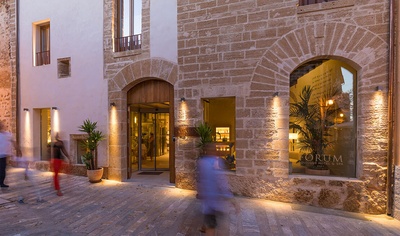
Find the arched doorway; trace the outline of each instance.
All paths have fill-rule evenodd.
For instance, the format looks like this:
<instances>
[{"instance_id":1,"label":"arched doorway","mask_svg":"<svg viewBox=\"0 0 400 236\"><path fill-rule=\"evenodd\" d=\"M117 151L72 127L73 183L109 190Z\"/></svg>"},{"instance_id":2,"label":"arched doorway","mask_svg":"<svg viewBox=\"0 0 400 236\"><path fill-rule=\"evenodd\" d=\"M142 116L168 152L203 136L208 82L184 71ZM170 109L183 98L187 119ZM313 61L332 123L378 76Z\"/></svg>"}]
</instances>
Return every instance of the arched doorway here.
<instances>
[{"instance_id":1,"label":"arched doorway","mask_svg":"<svg viewBox=\"0 0 400 236\"><path fill-rule=\"evenodd\" d=\"M153 78L144 81L136 85L127 92L128 118L128 179L133 172L138 170L143 171L174 171L174 148L172 144L174 117L173 106L174 90L172 85L165 81ZM174 182L173 177L169 182Z\"/></svg>"}]
</instances>

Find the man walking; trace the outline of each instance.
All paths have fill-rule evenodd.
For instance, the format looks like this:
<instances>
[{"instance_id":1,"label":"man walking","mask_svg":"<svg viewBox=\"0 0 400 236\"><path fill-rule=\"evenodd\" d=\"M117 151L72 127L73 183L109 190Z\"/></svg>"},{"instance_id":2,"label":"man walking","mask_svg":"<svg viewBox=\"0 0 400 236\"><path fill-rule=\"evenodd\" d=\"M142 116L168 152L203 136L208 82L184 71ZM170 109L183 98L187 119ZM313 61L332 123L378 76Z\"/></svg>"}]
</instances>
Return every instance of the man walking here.
<instances>
[{"instance_id":1,"label":"man walking","mask_svg":"<svg viewBox=\"0 0 400 236\"><path fill-rule=\"evenodd\" d=\"M14 146L16 153L17 156L21 156L21 152L16 142L13 138L12 134L6 131L5 129L5 125L4 121L0 121L0 186L1 188L5 188L10 187L4 183L4 182L6 175L6 170L7 158L12 156L12 146Z\"/></svg>"}]
</instances>

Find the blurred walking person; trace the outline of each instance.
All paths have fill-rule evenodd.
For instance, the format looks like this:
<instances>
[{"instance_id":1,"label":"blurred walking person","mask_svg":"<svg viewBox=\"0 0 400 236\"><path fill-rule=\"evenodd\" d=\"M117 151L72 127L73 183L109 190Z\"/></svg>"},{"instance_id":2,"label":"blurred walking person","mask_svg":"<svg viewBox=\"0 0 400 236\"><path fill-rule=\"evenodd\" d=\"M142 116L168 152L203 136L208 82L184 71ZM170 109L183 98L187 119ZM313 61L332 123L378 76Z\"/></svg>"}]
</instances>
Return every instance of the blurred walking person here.
<instances>
[{"instance_id":1,"label":"blurred walking person","mask_svg":"<svg viewBox=\"0 0 400 236\"><path fill-rule=\"evenodd\" d=\"M64 146L64 145L63 141L59 138L59 134L57 132L55 139L55 141L51 143L51 163L54 174L53 176L54 186L57 195L59 196L63 196L63 194L60 189L59 178L59 173L61 169L62 165L64 161L64 156L69 159L68 160L69 164L71 163L69 155Z\"/></svg>"},{"instance_id":2,"label":"blurred walking person","mask_svg":"<svg viewBox=\"0 0 400 236\"><path fill-rule=\"evenodd\" d=\"M201 231L205 231L206 235L216 235L217 220L217 216L221 214L225 211L226 205L226 200L232 198L232 193L228 189L228 183L225 176L221 171L221 167L223 166L222 159L216 156L206 155L199 158L198 163L198 180L197 185L198 191L198 196L202 202L202 210L204 217L204 223L203 227Z\"/></svg>"},{"instance_id":3,"label":"blurred walking person","mask_svg":"<svg viewBox=\"0 0 400 236\"><path fill-rule=\"evenodd\" d=\"M20 189L20 193L18 197L18 202L24 205L25 201L25 200L24 196L28 196L31 191L28 188L33 187L35 191L36 198L36 202L39 203L45 202L42 198L41 191L40 187L32 170L29 169L29 165L32 161L31 158L27 157L20 157L15 160L15 163L16 161L18 167L20 167L24 168L24 182L19 186L21 190Z\"/></svg>"},{"instance_id":4,"label":"blurred walking person","mask_svg":"<svg viewBox=\"0 0 400 236\"><path fill-rule=\"evenodd\" d=\"M0 121L0 187L3 188L8 188L9 186L4 183L6 176L6 172L7 158L11 157L13 155L12 148L13 147L15 148L16 152L16 156L20 157L21 156L21 152L19 147L13 137L12 134L6 131L6 127L4 121Z\"/></svg>"}]
</instances>

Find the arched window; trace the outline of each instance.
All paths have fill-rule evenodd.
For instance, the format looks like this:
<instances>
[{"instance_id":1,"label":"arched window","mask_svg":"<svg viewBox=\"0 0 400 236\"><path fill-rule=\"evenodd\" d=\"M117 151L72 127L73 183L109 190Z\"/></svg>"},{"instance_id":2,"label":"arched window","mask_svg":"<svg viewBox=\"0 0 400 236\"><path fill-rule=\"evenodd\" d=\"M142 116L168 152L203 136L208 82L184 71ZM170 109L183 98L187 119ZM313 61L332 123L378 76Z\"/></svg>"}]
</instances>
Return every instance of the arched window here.
<instances>
[{"instance_id":1,"label":"arched window","mask_svg":"<svg viewBox=\"0 0 400 236\"><path fill-rule=\"evenodd\" d=\"M290 83L289 156L292 166L292 174L329 175L333 176L356 177L356 75L356 71L346 63L336 60L315 60L304 64L299 67L291 74Z\"/></svg>"}]
</instances>

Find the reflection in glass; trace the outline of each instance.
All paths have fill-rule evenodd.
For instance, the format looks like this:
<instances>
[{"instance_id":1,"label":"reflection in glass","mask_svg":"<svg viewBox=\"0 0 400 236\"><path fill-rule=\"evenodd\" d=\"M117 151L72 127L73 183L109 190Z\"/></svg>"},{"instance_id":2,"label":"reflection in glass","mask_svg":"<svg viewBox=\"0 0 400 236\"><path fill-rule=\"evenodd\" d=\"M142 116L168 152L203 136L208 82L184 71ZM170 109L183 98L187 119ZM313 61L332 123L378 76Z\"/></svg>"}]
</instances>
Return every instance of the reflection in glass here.
<instances>
[{"instance_id":1,"label":"reflection in glass","mask_svg":"<svg viewBox=\"0 0 400 236\"><path fill-rule=\"evenodd\" d=\"M355 177L355 165L356 155L355 148L356 144L355 139L355 114L354 82L356 73L355 70L343 62L335 60L327 60L323 61L314 61L301 66L291 74L290 89L290 120L289 125L291 136L289 151L289 157L293 167L293 173ZM297 135L295 140L293 134Z\"/></svg>"}]
</instances>

